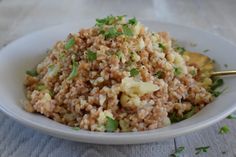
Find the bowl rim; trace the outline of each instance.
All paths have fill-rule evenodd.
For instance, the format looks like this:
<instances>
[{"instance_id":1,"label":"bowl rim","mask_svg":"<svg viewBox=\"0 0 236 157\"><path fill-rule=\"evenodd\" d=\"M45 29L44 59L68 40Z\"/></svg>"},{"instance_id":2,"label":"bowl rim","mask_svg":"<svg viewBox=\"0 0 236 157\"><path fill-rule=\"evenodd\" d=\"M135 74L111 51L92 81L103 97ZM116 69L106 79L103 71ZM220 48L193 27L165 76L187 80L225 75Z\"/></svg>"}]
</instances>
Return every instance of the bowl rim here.
<instances>
[{"instance_id":1,"label":"bowl rim","mask_svg":"<svg viewBox=\"0 0 236 157\"><path fill-rule=\"evenodd\" d=\"M136 144L153 142L170 138L174 137L195 131L199 130L215 123L224 118L236 110L236 101L234 102L234 106L224 111L220 114L218 114L204 121L189 125L178 128L176 128L174 132L170 130L163 132L161 128L152 130L137 132L112 133L97 132L85 131L77 131L69 132L65 130L54 129L45 125L45 124L36 123L10 110L0 101L0 109L7 115L13 119L25 125L41 131L50 135L66 139L88 143L105 144ZM8 44L0 50L0 57L4 50L13 45L19 41L26 39L33 35L41 33L49 30L67 26L76 25L72 23L68 23L64 24L56 25L36 31L19 38ZM185 29L190 29L198 32L205 33L208 35L213 36L235 47L236 47L232 42L225 39L217 35L192 27L184 26L176 24L165 22L161 22L153 20L140 20L144 22L152 22L175 26L176 27L181 27Z\"/></svg>"}]
</instances>

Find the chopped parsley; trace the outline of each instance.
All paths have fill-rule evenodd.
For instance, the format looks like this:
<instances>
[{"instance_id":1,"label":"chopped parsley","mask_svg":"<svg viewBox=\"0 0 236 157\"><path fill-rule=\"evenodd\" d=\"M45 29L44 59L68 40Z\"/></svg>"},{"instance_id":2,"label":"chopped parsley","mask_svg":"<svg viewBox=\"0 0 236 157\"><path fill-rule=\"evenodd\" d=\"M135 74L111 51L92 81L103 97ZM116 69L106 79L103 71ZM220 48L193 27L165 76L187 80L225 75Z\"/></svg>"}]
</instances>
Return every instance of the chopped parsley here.
<instances>
[{"instance_id":1,"label":"chopped parsley","mask_svg":"<svg viewBox=\"0 0 236 157\"><path fill-rule=\"evenodd\" d=\"M125 15L120 15L122 16L117 16L118 21L120 21L125 17L127 16Z\"/></svg>"},{"instance_id":2,"label":"chopped parsley","mask_svg":"<svg viewBox=\"0 0 236 157\"><path fill-rule=\"evenodd\" d=\"M215 97L217 97L223 93L223 91L212 91L211 94Z\"/></svg>"},{"instance_id":3,"label":"chopped parsley","mask_svg":"<svg viewBox=\"0 0 236 157\"><path fill-rule=\"evenodd\" d=\"M111 16L107 16L106 18L99 19L96 19L96 25L100 27L100 26L107 25L111 25L115 22L116 18L114 16L110 15ZM120 19L119 17L118 19Z\"/></svg>"},{"instance_id":4,"label":"chopped parsley","mask_svg":"<svg viewBox=\"0 0 236 157\"><path fill-rule=\"evenodd\" d=\"M185 51L186 51L184 47L176 47L175 50L176 51L181 55L183 55Z\"/></svg>"},{"instance_id":5,"label":"chopped parsley","mask_svg":"<svg viewBox=\"0 0 236 157\"><path fill-rule=\"evenodd\" d=\"M56 67L54 66L56 65L52 64L48 66L48 70L49 72L54 71L52 70Z\"/></svg>"},{"instance_id":6,"label":"chopped parsley","mask_svg":"<svg viewBox=\"0 0 236 157\"><path fill-rule=\"evenodd\" d=\"M175 67L174 70L174 74L175 76L179 76L182 72L182 69L179 67Z\"/></svg>"},{"instance_id":7,"label":"chopped parsley","mask_svg":"<svg viewBox=\"0 0 236 157\"><path fill-rule=\"evenodd\" d=\"M218 91L217 88L221 87L224 83L223 79L218 78L214 78L213 81L212 85L210 89L210 91L214 97L217 97L224 92L225 89L221 91Z\"/></svg>"},{"instance_id":8,"label":"chopped parsley","mask_svg":"<svg viewBox=\"0 0 236 157\"><path fill-rule=\"evenodd\" d=\"M199 147L195 148L196 152L195 155L199 155L198 154L207 152L210 147L211 146L207 146L203 147Z\"/></svg>"},{"instance_id":9,"label":"chopped parsley","mask_svg":"<svg viewBox=\"0 0 236 157\"><path fill-rule=\"evenodd\" d=\"M27 69L26 74L29 75L34 77L39 75L38 74L36 70L37 69L31 69L33 70L28 70Z\"/></svg>"},{"instance_id":10,"label":"chopped parsley","mask_svg":"<svg viewBox=\"0 0 236 157\"><path fill-rule=\"evenodd\" d=\"M130 59L135 62L136 60L136 56L138 55L134 52L130 52L131 56L130 54Z\"/></svg>"},{"instance_id":11,"label":"chopped parsley","mask_svg":"<svg viewBox=\"0 0 236 157\"><path fill-rule=\"evenodd\" d=\"M162 71L158 71L153 75L156 76L158 78L163 78L164 76L164 72Z\"/></svg>"},{"instance_id":12,"label":"chopped parsley","mask_svg":"<svg viewBox=\"0 0 236 157\"><path fill-rule=\"evenodd\" d=\"M137 23L137 21L135 17L131 19L129 19L128 23L132 25L136 25Z\"/></svg>"},{"instance_id":13,"label":"chopped parsley","mask_svg":"<svg viewBox=\"0 0 236 157\"><path fill-rule=\"evenodd\" d=\"M52 64L48 66L48 71L47 71L49 76L56 76L58 73L60 68L58 64L54 65L56 64Z\"/></svg>"},{"instance_id":14,"label":"chopped parsley","mask_svg":"<svg viewBox=\"0 0 236 157\"><path fill-rule=\"evenodd\" d=\"M227 119L236 119L236 115L232 114L228 116L227 115Z\"/></svg>"},{"instance_id":15,"label":"chopped parsley","mask_svg":"<svg viewBox=\"0 0 236 157\"><path fill-rule=\"evenodd\" d=\"M111 27L106 31L104 33L105 39L114 38L122 34L120 31L119 33L116 27Z\"/></svg>"},{"instance_id":16,"label":"chopped parsley","mask_svg":"<svg viewBox=\"0 0 236 157\"><path fill-rule=\"evenodd\" d=\"M221 127L219 131L219 134L226 134L230 132L230 128L226 125L225 125Z\"/></svg>"},{"instance_id":17,"label":"chopped parsley","mask_svg":"<svg viewBox=\"0 0 236 157\"><path fill-rule=\"evenodd\" d=\"M122 27L123 31L123 34L127 36L133 36L133 32L132 31L128 26L129 25L123 25Z\"/></svg>"},{"instance_id":18,"label":"chopped parsley","mask_svg":"<svg viewBox=\"0 0 236 157\"><path fill-rule=\"evenodd\" d=\"M196 76L196 71L195 70L191 70L190 73L192 76Z\"/></svg>"},{"instance_id":19,"label":"chopped parsley","mask_svg":"<svg viewBox=\"0 0 236 157\"><path fill-rule=\"evenodd\" d=\"M127 66L131 66L133 62L130 60L129 59L126 63Z\"/></svg>"},{"instance_id":20,"label":"chopped parsley","mask_svg":"<svg viewBox=\"0 0 236 157\"><path fill-rule=\"evenodd\" d=\"M202 51L205 53L209 51L209 49L208 49Z\"/></svg>"},{"instance_id":21,"label":"chopped parsley","mask_svg":"<svg viewBox=\"0 0 236 157\"><path fill-rule=\"evenodd\" d=\"M132 68L130 71L130 76L133 77L139 74L139 72L136 68Z\"/></svg>"},{"instance_id":22,"label":"chopped parsley","mask_svg":"<svg viewBox=\"0 0 236 157\"><path fill-rule=\"evenodd\" d=\"M133 34L133 32L131 28L129 28L129 24L134 25L138 24L136 18L133 18L128 21L128 23L122 25L122 32L119 32L115 24L118 24L115 22L120 21L121 21L125 15L121 16L118 16L114 17L115 16L109 16L105 18L101 19L96 19L96 26L98 26L100 30L100 33L104 35L106 40L107 39L114 38L120 35L132 36ZM110 28L109 27L106 31L105 27L102 27L105 25L111 25ZM111 26L114 24L115 26Z\"/></svg>"},{"instance_id":23,"label":"chopped parsley","mask_svg":"<svg viewBox=\"0 0 236 157\"><path fill-rule=\"evenodd\" d=\"M178 147L175 152L176 153L174 153L169 156L174 157L179 157L182 152L183 154L183 152L185 149L185 147L181 146L182 147Z\"/></svg>"},{"instance_id":24,"label":"chopped parsley","mask_svg":"<svg viewBox=\"0 0 236 157\"><path fill-rule=\"evenodd\" d=\"M171 124L179 122L183 120L184 120L184 118L176 114L176 112L171 113L170 115L168 114L169 119L170 117Z\"/></svg>"},{"instance_id":25,"label":"chopped parsley","mask_svg":"<svg viewBox=\"0 0 236 157\"><path fill-rule=\"evenodd\" d=\"M167 48L161 43L158 43L159 48L163 51Z\"/></svg>"},{"instance_id":26,"label":"chopped parsley","mask_svg":"<svg viewBox=\"0 0 236 157\"><path fill-rule=\"evenodd\" d=\"M81 129L78 127L72 127L72 129L77 131Z\"/></svg>"},{"instance_id":27,"label":"chopped parsley","mask_svg":"<svg viewBox=\"0 0 236 157\"><path fill-rule=\"evenodd\" d=\"M60 53L59 55L59 59L63 61L66 59L64 58L66 58L64 53Z\"/></svg>"},{"instance_id":28,"label":"chopped parsley","mask_svg":"<svg viewBox=\"0 0 236 157\"><path fill-rule=\"evenodd\" d=\"M48 90L48 94L52 97L55 95L54 91Z\"/></svg>"},{"instance_id":29,"label":"chopped parsley","mask_svg":"<svg viewBox=\"0 0 236 157\"><path fill-rule=\"evenodd\" d=\"M120 51L118 51L115 55L119 58L117 59L122 59L123 55L124 54Z\"/></svg>"},{"instance_id":30,"label":"chopped parsley","mask_svg":"<svg viewBox=\"0 0 236 157\"><path fill-rule=\"evenodd\" d=\"M87 58L89 61L93 61L97 59L97 53L90 50L88 50L87 53Z\"/></svg>"},{"instance_id":31,"label":"chopped parsley","mask_svg":"<svg viewBox=\"0 0 236 157\"><path fill-rule=\"evenodd\" d=\"M220 153L225 154L226 154L226 151L223 151Z\"/></svg>"},{"instance_id":32,"label":"chopped parsley","mask_svg":"<svg viewBox=\"0 0 236 157\"><path fill-rule=\"evenodd\" d=\"M52 98L54 96L54 92L49 90L47 87L48 86L43 85L45 84L39 83L38 86L37 84L35 89L39 91L42 91L47 92Z\"/></svg>"},{"instance_id":33,"label":"chopped parsley","mask_svg":"<svg viewBox=\"0 0 236 157\"><path fill-rule=\"evenodd\" d=\"M189 111L182 116L186 119L187 119L191 117L197 112L197 108L194 106L193 106L190 111Z\"/></svg>"},{"instance_id":34,"label":"chopped parsley","mask_svg":"<svg viewBox=\"0 0 236 157\"><path fill-rule=\"evenodd\" d=\"M76 60L74 58L72 61L72 70L70 74L67 79L70 80L71 80L78 75L78 62L74 61Z\"/></svg>"},{"instance_id":35,"label":"chopped parsley","mask_svg":"<svg viewBox=\"0 0 236 157\"><path fill-rule=\"evenodd\" d=\"M192 106L191 110L188 111L183 114L183 116L176 115L176 112L174 112L169 116L170 118L171 123L176 123L189 118L193 116L197 111L197 107L193 106Z\"/></svg>"},{"instance_id":36,"label":"chopped parsley","mask_svg":"<svg viewBox=\"0 0 236 157\"><path fill-rule=\"evenodd\" d=\"M219 87L223 85L224 83L223 79L219 78L215 78L214 80L213 78L213 83L211 87L211 91L212 89L213 91L217 89Z\"/></svg>"},{"instance_id":37,"label":"chopped parsley","mask_svg":"<svg viewBox=\"0 0 236 157\"><path fill-rule=\"evenodd\" d=\"M74 38L70 38L65 45L65 49L67 50L71 48L75 43L75 42Z\"/></svg>"},{"instance_id":38,"label":"chopped parsley","mask_svg":"<svg viewBox=\"0 0 236 157\"><path fill-rule=\"evenodd\" d=\"M118 121L111 118L107 116L106 119L107 121L105 127L107 132L112 132L116 131L116 130L118 127Z\"/></svg>"},{"instance_id":39,"label":"chopped parsley","mask_svg":"<svg viewBox=\"0 0 236 157\"><path fill-rule=\"evenodd\" d=\"M42 91L48 88L43 84L39 84L36 86L36 90L41 91Z\"/></svg>"}]
</instances>

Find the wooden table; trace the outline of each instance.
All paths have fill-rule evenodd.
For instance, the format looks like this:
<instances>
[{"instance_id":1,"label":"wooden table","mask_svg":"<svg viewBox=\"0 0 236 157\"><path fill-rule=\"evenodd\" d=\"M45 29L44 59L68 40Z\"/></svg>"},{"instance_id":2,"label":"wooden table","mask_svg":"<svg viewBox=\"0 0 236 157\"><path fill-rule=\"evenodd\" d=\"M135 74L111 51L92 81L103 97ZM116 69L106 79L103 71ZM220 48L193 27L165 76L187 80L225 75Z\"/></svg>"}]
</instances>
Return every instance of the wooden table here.
<instances>
[{"instance_id":1,"label":"wooden table","mask_svg":"<svg viewBox=\"0 0 236 157\"><path fill-rule=\"evenodd\" d=\"M139 0L135 1L109 0L72 0L68 1L64 0L26 0L22 1L18 0L0 0L0 47L4 47L9 42L28 33L50 26L73 21L79 22L88 18L103 17L110 14L119 15L125 14L139 18L163 21L194 27L219 35L227 39L232 43L236 43L236 0L161 0L145 1ZM49 136L32 129L24 126L14 121L0 112L0 156L5 157L10 156L15 157L54 156L59 157L64 156L68 157L75 156L81 156L85 157L94 156L136 156L151 156L166 157L179 147L184 146L186 150L183 155L186 157L195 156L195 147L210 146L208 152L197 156L215 157L224 156L232 157L236 155L236 120L230 120L226 119L212 126L202 130L179 137L156 143L138 145L114 146L105 146L89 144L84 144L60 139ZM219 135L219 128L225 124L231 128L231 132L225 135Z\"/></svg>"}]
</instances>

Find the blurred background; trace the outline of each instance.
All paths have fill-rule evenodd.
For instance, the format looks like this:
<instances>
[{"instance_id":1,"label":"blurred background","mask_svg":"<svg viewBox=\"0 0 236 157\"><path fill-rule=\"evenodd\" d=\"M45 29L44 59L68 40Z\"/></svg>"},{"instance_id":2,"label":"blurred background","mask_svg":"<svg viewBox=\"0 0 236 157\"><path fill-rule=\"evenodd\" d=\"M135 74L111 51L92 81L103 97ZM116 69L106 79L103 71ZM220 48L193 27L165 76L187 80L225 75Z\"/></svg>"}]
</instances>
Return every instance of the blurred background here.
<instances>
[{"instance_id":1,"label":"blurred background","mask_svg":"<svg viewBox=\"0 0 236 157\"><path fill-rule=\"evenodd\" d=\"M129 16L134 16L140 19L144 19L155 20L173 23L195 27L216 33L221 34L227 38L236 41L236 34L235 29L229 30L236 25L235 14L236 0L144 0L70 0L0 0L0 38L1 46L2 44L22 35L48 26L71 22L80 22L87 19L93 19L106 16L111 14L116 15L121 15L125 14Z\"/></svg>"}]
</instances>

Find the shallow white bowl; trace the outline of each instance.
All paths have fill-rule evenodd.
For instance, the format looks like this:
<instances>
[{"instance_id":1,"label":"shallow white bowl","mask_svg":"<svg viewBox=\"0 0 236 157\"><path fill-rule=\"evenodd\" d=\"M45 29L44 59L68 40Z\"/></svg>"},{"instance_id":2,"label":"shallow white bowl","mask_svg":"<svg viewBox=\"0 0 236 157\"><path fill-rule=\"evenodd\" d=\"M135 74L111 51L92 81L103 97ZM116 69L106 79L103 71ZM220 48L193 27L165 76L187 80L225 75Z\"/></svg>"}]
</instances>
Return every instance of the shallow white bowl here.
<instances>
[{"instance_id":1,"label":"shallow white bowl","mask_svg":"<svg viewBox=\"0 0 236 157\"><path fill-rule=\"evenodd\" d=\"M26 69L31 69L45 57L47 49L52 47L56 41L65 39L68 33L73 32L78 32L81 28L93 26L95 23L87 21L80 24L67 24L53 27L30 34L15 41L3 48L0 53L0 109L8 115L21 123L56 137L83 142L103 144L131 144L144 143L162 140L164 139L181 135L206 127L222 119L231 113L236 110L236 81L235 77L225 78L225 87L228 89L212 103L208 105L200 112L189 119L183 121L164 128L148 131L124 133L111 133L93 132L82 130L76 131L66 126L44 117L38 114L29 113L24 111L20 102L21 100L25 99L24 93L23 82ZM232 45L223 39L214 35L191 28L170 24L153 21L143 21L143 23L153 31L167 31L188 49L201 52L206 49L210 50L207 54L216 61L219 70L224 67L223 65L227 63L229 65L228 69L236 69L236 47ZM198 45L192 48L192 43L197 44Z\"/></svg>"}]
</instances>

